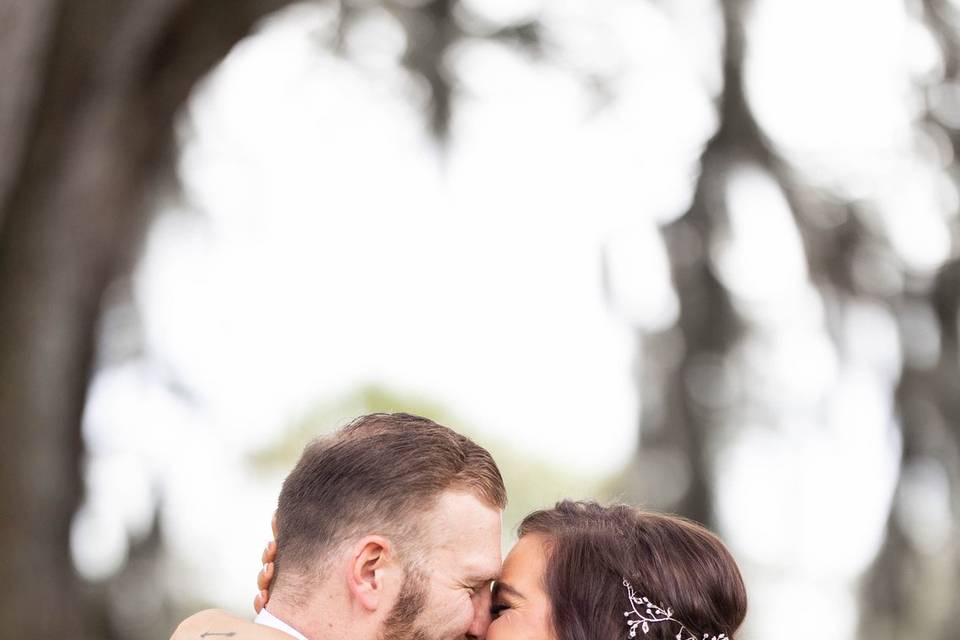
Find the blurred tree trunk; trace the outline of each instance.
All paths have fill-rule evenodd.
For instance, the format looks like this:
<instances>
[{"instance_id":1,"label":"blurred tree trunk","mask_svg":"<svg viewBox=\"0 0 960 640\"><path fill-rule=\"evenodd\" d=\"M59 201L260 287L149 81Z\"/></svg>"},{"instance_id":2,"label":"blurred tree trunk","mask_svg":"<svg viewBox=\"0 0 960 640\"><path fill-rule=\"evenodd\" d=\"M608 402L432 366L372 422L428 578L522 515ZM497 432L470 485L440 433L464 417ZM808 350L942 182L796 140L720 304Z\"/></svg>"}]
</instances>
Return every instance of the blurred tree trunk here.
<instances>
[{"instance_id":1,"label":"blurred tree trunk","mask_svg":"<svg viewBox=\"0 0 960 640\"><path fill-rule=\"evenodd\" d=\"M64 0L0 0L0 240L0 418L5 444L0 450L0 546L7 556L0 566L0 580L9 587L0 602L0 627L6 637L89 638L106 635L102 613L84 599L82 585L73 572L69 549L70 523L81 496L81 417L94 356L97 325L103 293L116 276L127 268L147 222L146 194L170 147L173 117L193 86L264 15L287 4L290 0L164 0L71 2Z\"/></svg>"},{"instance_id":2,"label":"blurred tree trunk","mask_svg":"<svg viewBox=\"0 0 960 640\"><path fill-rule=\"evenodd\" d=\"M726 395L730 385L724 360L744 329L725 286L718 280L708 251L726 225L724 188L730 171L739 165L754 164L765 167L770 161L770 154L747 104L742 76L745 41L743 14L747 5L743 0L728 0L722 3L724 19L723 88L718 107L719 126L701 156L701 169L690 208L681 217L662 229L680 309L677 325L660 334L641 337L641 351L648 355L639 386L644 410L641 419L638 459L627 492L643 503L678 513L710 526L715 524L712 474L714 431L723 425L725 412L734 400ZM686 488L682 494L658 500L658 484L676 482ZM659 477L651 477L647 469L654 469Z\"/></svg>"},{"instance_id":3,"label":"blurred tree trunk","mask_svg":"<svg viewBox=\"0 0 960 640\"><path fill-rule=\"evenodd\" d=\"M895 399L903 436L898 489L888 520L885 541L863 583L860 637L878 640L897 640L916 637L945 640L958 637L956 621L960 615L960 503L960 327L960 259L955 258L939 270L932 282L916 283L905 298L890 304L899 321L905 357ZM920 473L933 467L942 470L945 482L949 531L939 549L918 548L916 529L926 525L904 519L911 496L904 488ZM945 64L941 86L955 86L960 79L960 12L945 0L923 0L923 20L938 43ZM925 331L937 337L939 352L934 364L911 362L909 344L920 337L915 326L912 332L909 313L917 307L929 311L932 319ZM918 87L928 107L923 125L944 132L950 146L954 184L958 185L956 169L960 150L960 131L937 118L933 85ZM955 216L952 221L953 257L960 241L960 223Z\"/></svg>"},{"instance_id":4,"label":"blurred tree trunk","mask_svg":"<svg viewBox=\"0 0 960 640\"><path fill-rule=\"evenodd\" d=\"M960 614L960 599L955 598L960 582L960 420L960 260L956 259L960 223L953 217L953 258L932 278L911 273L895 253L888 237L869 224L869 204L847 202L809 186L769 142L755 121L745 95L742 71L746 41L744 29L749 0L721 0L724 22L723 93L718 105L719 127L701 155L701 168L690 209L663 230L680 309L677 325L660 333L639 336L642 363L639 385L643 409L637 458L626 481L626 493L644 503L671 510L708 524L715 524L711 476L716 452L717 429L730 422L727 407L749 403L749 398L731 396L737 388L726 379L733 367L727 357L746 328L738 317L730 293L718 278L708 253L728 224L724 192L730 172L738 166L753 165L769 173L781 187L789 203L806 255L809 275L824 304L828 331L841 356L846 348L837 327L852 303L870 303L886 308L900 328L903 360L894 403L903 433L900 487L916 475L910 472L933 463L944 471L950 521L948 539L936 553L917 548L917 529L924 524L905 521L896 506L910 497L899 490L890 513L884 545L864 580L861 637L888 640L918 637L944 639L956 637L955 621ZM925 20L941 46L945 62L944 87L960 83L960 12L944 0L924 0ZM884 273L893 264L904 286L887 292L872 290L855 276L855 270ZM925 125L945 131L951 144L954 175L960 153L960 131L937 120L928 94L924 96L931 104ZM915 344L932 336L940 349L935 363L919 363L910 355ZM673 494L657 486L676 482L684 491ZM835 226L824 226L822 220L839 220ZM918 317L931 320L919 328Z\"/></svg>"}]
</instances>

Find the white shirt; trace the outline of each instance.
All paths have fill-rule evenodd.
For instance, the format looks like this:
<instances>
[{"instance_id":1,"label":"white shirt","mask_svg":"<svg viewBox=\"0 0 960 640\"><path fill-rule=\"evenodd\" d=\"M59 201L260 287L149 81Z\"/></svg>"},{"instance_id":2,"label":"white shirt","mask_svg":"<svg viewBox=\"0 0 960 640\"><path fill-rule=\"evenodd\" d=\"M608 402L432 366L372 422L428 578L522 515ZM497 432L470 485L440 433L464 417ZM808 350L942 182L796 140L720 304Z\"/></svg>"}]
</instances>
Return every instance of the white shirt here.
<instances>
[{"instance_id":1,"label":"white shirt","mask_svg":"<svg viewBox=\"0 0 960 640\"><path fill-rule=\"evenodd\" d=\"M299 640L308 640L305 636L289 625L272 614L264 607L254 620L255 623L273 628L285 633Z\"/></svg>"}]
</instances>

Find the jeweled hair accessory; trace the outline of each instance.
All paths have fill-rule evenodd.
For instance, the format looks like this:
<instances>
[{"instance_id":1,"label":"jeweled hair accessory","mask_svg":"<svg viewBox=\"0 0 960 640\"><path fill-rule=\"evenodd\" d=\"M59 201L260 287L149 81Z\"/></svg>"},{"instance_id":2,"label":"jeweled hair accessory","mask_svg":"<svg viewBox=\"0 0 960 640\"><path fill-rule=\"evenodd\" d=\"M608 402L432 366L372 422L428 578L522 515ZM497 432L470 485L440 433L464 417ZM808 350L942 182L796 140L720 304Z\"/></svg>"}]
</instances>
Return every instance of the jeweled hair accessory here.
<instances>
[{"instance_id":1,"label":"jeweled hair accessory","mask_svg":"<svg viewBox=\"0 0 960 640\"><path fill-rule=\"evenodd\" d=\"M646 634L650 631L650 624L667 623L673 623L679 627L675 640L729 640L725 634L714 635L704 634L702 639L697 638L683 623L673 617L673 612L671 608L662 604L658 605L650 601L646 596L638 595L625 577L622 584L627 588L628 599L631 609L624 612L627 624L630 629L629 634L630 639L636 637L638 627Z\"/></svg>"}]
</instances>

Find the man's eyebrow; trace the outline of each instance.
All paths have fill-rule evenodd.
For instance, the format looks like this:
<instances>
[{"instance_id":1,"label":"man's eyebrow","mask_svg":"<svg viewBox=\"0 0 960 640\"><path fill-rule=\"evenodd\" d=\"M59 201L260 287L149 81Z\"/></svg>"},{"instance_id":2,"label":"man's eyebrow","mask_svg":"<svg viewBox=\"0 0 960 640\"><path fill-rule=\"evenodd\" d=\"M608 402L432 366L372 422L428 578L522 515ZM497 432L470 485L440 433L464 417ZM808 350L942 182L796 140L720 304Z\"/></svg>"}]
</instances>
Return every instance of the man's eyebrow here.
<instances>
[{"instance_id":1,"label":"man's eyebrow","mask_svg":"<svg viewBox=\"0 0 960 640\"><path fill-rule=\"evenodd\" d=\"M494 574L476 574L466 578L465 583L472 585L476 585L488 583L496 580L497 576Z\"/></svg>"},{"instance_id":2,"label":"man's eyebrow","mask_svg":"<svg viewBox=\"0 0 960 640\"><path fill-rule=\"evenodd\" d=\"M525 596L516 589L507 583L501 581L497 581L494 585L493 590L494 594L504 593L515 596L520 598L525 599Z\"/></svg>"}]
</instances>

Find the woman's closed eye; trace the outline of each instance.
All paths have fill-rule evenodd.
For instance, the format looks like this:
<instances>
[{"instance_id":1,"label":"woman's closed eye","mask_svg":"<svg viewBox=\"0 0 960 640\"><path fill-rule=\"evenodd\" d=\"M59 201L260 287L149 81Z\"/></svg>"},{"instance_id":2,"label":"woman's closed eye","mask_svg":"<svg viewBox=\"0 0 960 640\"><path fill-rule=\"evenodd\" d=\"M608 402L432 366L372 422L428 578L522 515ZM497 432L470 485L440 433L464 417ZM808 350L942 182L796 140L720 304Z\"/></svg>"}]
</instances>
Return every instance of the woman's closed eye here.
<instances>
[{"instance_id":1,"label":"woman's closed eye","mask_svg":"<svg viewBox=\"0 0 960 640\"><path fill-rule=\"evenodd\" d=\"M495 619L504 611L510 609L510 605L503 602L497 602L492 605L490 609L491 616Z\"/></svg>"}]
</instances>

